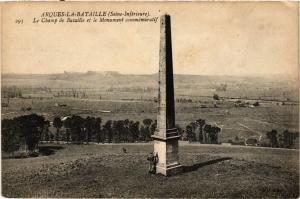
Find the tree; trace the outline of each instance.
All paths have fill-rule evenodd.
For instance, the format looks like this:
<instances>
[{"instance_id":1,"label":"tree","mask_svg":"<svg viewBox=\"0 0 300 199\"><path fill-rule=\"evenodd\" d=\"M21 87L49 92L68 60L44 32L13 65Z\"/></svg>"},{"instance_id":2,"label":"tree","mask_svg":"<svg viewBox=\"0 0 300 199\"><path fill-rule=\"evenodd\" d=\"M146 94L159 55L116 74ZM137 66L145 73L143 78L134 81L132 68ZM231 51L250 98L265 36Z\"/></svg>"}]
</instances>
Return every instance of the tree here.
<instances>
[{"instance_id":1,"label":"tree","mask_svg":"<svg viewBox=\"0 0 300 199\"><path fill-rule=\"evenodd\" d=\"M72 141L76 143L76 144L80 144L85 140L86 136L84 128L85 123L84 119L80 116L72 116L72 119L71 136Z\"/></svg>"},{"instance_id":2,"label":"tree","mask_svg":"<svg viewBox=\"0 0 300 199\"><path fill-rule=\"evenodd\" d=\"M219 100L219 96L217 94L213 94L213 99L215 100Z\"/></svg>"},{"instance_id":3,"label":"tree","mask_svg":"<svg viewBox=\"0 0 300 199\"><path fill-rule=\"evenodd\" d=\"M129 141L129 125L130 123L129 119L125 119L124 122L124 141L127 142Z\"/></svg>"},{"instance_id":4,"label":"tree","mask_svg":"<svg viewBox=\"0 0 300 199\"><path fill-rule=\"evenodd\" d=\"M141 141L145 141L146 140L146 136L147 132L145 131L147 131L144 125L141 125L140 130L139 140Z\"/></svg>"},{"instance_id":5,"label":"tree","mask_svg":"<svg viewBox=\"0 0 300 199\"><path fill-rule=\"evenodd\" d=\"M234 141L235 143L239 143L239 137L237 136L235 136Z\"/></svg>"},{"instance_id":6,"label":"tree","mask_svg":"<svg viewBox=\"0 0 300 199\"><path fill-rule=\"evenodd\" d=\"M157 120L153 120L155 121L151 124L150 129L151 135L155 135L154 134L157 128ZM179 128L180 128L180 127L179 126Z\"/></svg>"},{"instance_id":7,"label":"tree","mask_svg":"<svg viewBox=\"0 0 300 199\"><path fill-rule=\"evenodd\" d=\"M50 136L49 131L46 131L44 134L44 139L45 141L49 141L50 140Z\"/></svg>"},{"instance_id":8,"label":"tree","mask_svg":"<svg viewBox=\"0 0 300 199\"><path fill-rule=\"evenodd\" d=\"M151 131L150 127L153 122L153 120L149 119L144 119L143 121L144 127L143 131L145 139L145 141L148 141L152 140L151 137Z\"/></svg>"},{"instance_id":9,"label":"tree","mask_svg":"<svg viewBox=\"0 0 300 199\"><path fill-rule=\"evenodd\" d=\"M71 132L72 120L69 116L67 119L63 121L63 126L64 126L66 130L64 142L65 141L68 143L71 139Z\"/></svg>"},{"instance_id":10,"label":"tree","mask_svg":"<svg viewBox=\"0 0 300 199\"><path fill-rule=\"evenodd\" d=\"M138 141L140 133L139 127L139 123L137 120L137 122L130 121L129 126L130 136L131 134L132 141Z\"/></svg>"},{"instance_id":11,"label":"tree","mask_svg":"<svg viewBox=\"0 0 300 199\"><path fill-rule=\"evenodd\" d=\"M145 119L144 118L143 123L145 126L150 126L152 123L153 122L152 119Z\"/></svg>"},{"instance_id":12,"label":"tree","mask_svg":"<svg viewBox=\"0 0 300 199\"><path fill-rule=\"evenodd\" d=\"M283 133L283 139L284 147L287 148L291 148L295 146L295 143L294 143L297 137L299 137L299 133L297 131L296 133L290 132L287 130L286 129ZM296 144L298 144L297 142Z\"/></svg>"},{"instance_id":13,"label":"tree","mask_svg":"<svg viewBox=\"0 0 300 199\"><path fill-rule=\"evenodd\" d=\"M186 131L189 143L190 142L197 140L196 139L195 133L193 132L192 127L191 125L187 125L186 127Z\"/></svg>"},{"instance_id":14,"label":"tree","mask_svg":"<svg viewBox=\"0 0 300 199\"><path fill-rule=\"evenodd\" d=\"M218 142L218 133L222 130L218 127L214 126L212 126L210 130L209 136L210 138L210 142L213 144L217 144Z\"/></svg>"},{"instance_id":15,"label":"tree","mask_svg":"<svg viewBox=\"0 0 300 199\"><path fill-rule=\"evenodd\" d=\"M96 123L96 119L94 117L90 117L88 116L84 121L85 136L85 140L87 144L91 141L92 135L95 130Z\"/></svg>"},{"instance_id":16,"label":"tree","mask_svg":"<svg viewBox=\"0 0 300 199\"><path fill-rule=\"evenodd\" d=\"M102 119L99 117L98 116L95 120L95 125L94 134L96 135L96 139L99 144L101 140L103 142L104 140L104 136L102 136L101 125Z\"/></svg>"},{"instance_id":17,"label":"tree","mask_svg":"<svg viewBox=\"0 0 300 199\"><path fill-rule=\"evenodd\" d=\"M60 135L59 137L60 128L63 126L63 123L59 117L55 117L53 121L53 125L56 129L55 141L56 139L57 143L59 140Z\"/></svg>"},{"instance_id":18,"label":"tree","mask_svg":"<svg viewBox=\"0 0 300 199\"><path fill-rule=\"evenodd\" d=\"M278 147L284 148L285 146L284 140L285 142L283 134L278 134L277 138L278 140Z\"/></svg>"},{"instance_id":19,"label":"tree","mask_svg":"<svg viewBox=\"0 0 300 199\"><path fill-rule=\"evenodd\" d=\"M117 142L124 141L123 136L124 138L124 121L122 120L116 120L118 121L114 121L113 124L113 128L114 142Z\"/></svg>"},{"instance_id":20,"label":"tree","mask_svg":"<svg viewBox=\"0 0 300 199\"><path fill-rule=\"evenodd\" d=\"M21 132L23 137L24 135L25 141L29 151L32 151L37 147L43 131L44 130L44 126L48 123L45 120L45 118L36 114L30 114L32 115L19 116L21 117L17 118L18 123L18 127L19 127Z\"/></svg>"},{"instance_id":21,"label":"tree","mask_svg":"<svg viewBox=\"0 0 300 199\"><path fill-rule=\"evenodd\" d=\"M64 123L64 125L68 134L70 134L71 140L73 143L77 143L78 144L82 143L86 136L85 137L84 126L84 119L80 116L73 115L73 116L66 119ZM68 137L67 139L69 139Z\"/></svg>"},{"instance_id":22,"label":"tree","mask_svg":"<svg viewBox=\"0 0 300 199\"><path fill-rule=\"evenodd\" d=\"M107 138L108 138L108 141L110 144L113 138L112 131L112 122L113 121L109 120L104 124L106 125L103 125L103 129Z\"/></svg>"},{"instance_id":23,"label":"tree","mask_svg":"<svg viewBox=\"0 0 300 199\"><path fill-rule=\"evenodd\" d=\"M257 101L252 105L255 106L260 106L259 102Z\"/></svg>"},{"instance_id":24,"label":"tree","mask_svg":"<svg viewBox=\"0 0 300 199\"><path fill-rule=\"evenodd\" d=\"M9 153L12 153L18 150L20 146L20 135L17 134L15 127L15 121L10 119L5 119L3 120L2 121L2 130L1 128L2 134L2 150Z\"/></svg>"},{"instance_id":25,"label":"tree","mask_svg":"<svg viewBox=\"0 0 300 199\"><path fill-rule=\"evenodd\" d=\"M201 142L202 144L203 140L203 127L205 124L205 120L203 119L200 119L196 120L197 125L199 125L200 132L199 135L199 142Z\"/></svg>"},{"instance_id":26,"label":"tree","mask_svg":"<svg viewBox=\"0 0 300 199\"><path fill-rule=\"evenodd\" d=\"M188 124L192 127L192 131L195 135L195 141L197 141L196 133L197 123L195 122L190 122L190 124Z\"/></svg>"},{"instance_id":27,"label":"tree","mask_svg":"<svg viewBox=\"0 0 300 199\"><path fill-rule=\"evenodd\" d=\"M270 139L271 145L271 147L277 147L277 131L273 129L274 130L272 130L266 134L268 139Z\"/></svg>"},{"instance_id":28,"label":"tree","mask_svg":"<svg viewBox=\"0 0 300 199\"><path fill-rule=\"evenodd\" d=\"M210 135L212 131L212 126L208 124L205 124L203 128L203 137L204 143L211 143L211 138L210 140L211 136Z\"/></svg>"},{"instance_id":29,"label":"tree","mask_svg":"<svg viewBox=\"0 0 300 199\"><path fill-rule=\"evenodd\" d=\"M41 141L44 140L45 141L49 141L49 131L50 123L47 119L47 121L45 121L45 123L43 131L41 137Z\"/></svg>"},{"instance_id":30,"label":"tree","mask_svg":"<svg viewBox=\"0 0 300 199\"><path fill-rule=\"evenodd\" d=\"M53 142L55 137L53 133L50 133L49 137L50 139L51 144Z\"/></svg>"}]
</instances>

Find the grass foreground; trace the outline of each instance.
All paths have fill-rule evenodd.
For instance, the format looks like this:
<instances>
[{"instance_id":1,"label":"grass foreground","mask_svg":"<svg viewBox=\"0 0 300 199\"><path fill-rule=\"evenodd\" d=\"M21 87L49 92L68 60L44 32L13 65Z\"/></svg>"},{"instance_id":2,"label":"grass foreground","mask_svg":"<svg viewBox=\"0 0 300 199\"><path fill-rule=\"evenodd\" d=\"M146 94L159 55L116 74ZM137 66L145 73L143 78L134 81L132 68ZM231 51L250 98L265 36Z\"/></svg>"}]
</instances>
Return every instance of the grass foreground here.
<instances>
[{"instance_id":1,"label":"grass foreground","mask_svg":"<svg viewBox=\"0 0 300 199\"><path fill-rule=\"evenodd\" d=\"M184 167L184 172L178 175L170 177L165 177L161 175L149 175L147 171L148 167L147 156L153 149L152 144L112 145L63 145L50 144L41 146L42 156L20 159L2 159L2 195L6 197L61 197L84 198L97 197L133 197L137 198L146 197L172 197L231 198L297 198L299 194L299 150L221 146L211 145L190 145L180 146L180 162ZM122 147L127 149L128 153L123 153Z\"/></svg>"}]
</instances>

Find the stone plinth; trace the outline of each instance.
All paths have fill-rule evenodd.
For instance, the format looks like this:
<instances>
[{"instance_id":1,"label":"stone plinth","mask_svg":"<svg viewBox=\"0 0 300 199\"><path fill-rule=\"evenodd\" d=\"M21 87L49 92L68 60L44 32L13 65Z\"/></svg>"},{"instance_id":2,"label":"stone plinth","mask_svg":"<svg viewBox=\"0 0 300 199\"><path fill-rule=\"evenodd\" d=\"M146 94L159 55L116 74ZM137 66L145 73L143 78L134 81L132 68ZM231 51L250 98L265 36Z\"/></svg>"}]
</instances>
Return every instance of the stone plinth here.
<instances>
[{"instance_id":1,"label":"stone plinth","mask_svg":"<svg viewBox=\"0 0 300 199\"><path fill-rule=\"evenodd\" d=\"M154 136L153 135L154 141L154 154L158 154L158 161L156 169L156 172L162 174L166 176L170 176L178 173L181 172L182 168L178 160L179 159L178 154L178 140L180 136L176 136L168 138L163 138Z\"/></svg>"}]
</instances>

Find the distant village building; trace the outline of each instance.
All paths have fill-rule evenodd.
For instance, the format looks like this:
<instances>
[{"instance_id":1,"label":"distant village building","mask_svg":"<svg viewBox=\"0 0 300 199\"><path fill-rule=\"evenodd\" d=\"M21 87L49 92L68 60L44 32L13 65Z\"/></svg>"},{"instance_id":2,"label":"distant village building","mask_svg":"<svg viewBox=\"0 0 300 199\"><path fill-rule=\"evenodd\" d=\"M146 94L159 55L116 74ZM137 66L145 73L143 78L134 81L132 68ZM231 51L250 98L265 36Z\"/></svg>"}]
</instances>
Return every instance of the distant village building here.
<instances>
[{"instance_id":1,"label":"distant village building","mask_svg":"<svg viewBox=\"0 0 300 199\"><path fill-rule=\"evenodd\" d=\"M65 117L61 117L61 121L63 121L63 122L71 116L63 116Z\"/></svg>"},{"instance_id":2,"label":"distant village building","mask_svg":"<svg viewBox=\"0 0 300 199\"><path fill-rule=\"evenodd\" d=\"M57 107L66 107L68 105L66 104L55 103L54 106Z\"/></svg>"},{"instance_id":3,"label":"distant village building","mask_svg":"<svg viewBox=\"0 0 300 199\"><path fill-rule=\"evenodd\" d=\"M245 146L258 146L259 144L259 140L256 138L251 137L246 139L245 140Z\"/></svg>"}]
</instances>

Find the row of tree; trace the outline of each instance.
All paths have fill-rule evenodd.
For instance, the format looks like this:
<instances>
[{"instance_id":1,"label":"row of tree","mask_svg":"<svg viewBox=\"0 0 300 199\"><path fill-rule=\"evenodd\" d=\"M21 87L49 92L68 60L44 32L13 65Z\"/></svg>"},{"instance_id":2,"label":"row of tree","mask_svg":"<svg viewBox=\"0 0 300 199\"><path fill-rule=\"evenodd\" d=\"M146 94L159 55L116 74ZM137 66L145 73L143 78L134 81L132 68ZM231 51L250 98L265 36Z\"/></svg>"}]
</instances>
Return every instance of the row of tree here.
<instances>
[{"instance_id":1,"label":"row of tree","mask_svg":"<svg viewBox=\"0 0 300 199\"><path fill-rule=\"evenodd\" d=\"M217 144L218 142L218 134L221 130L218 126L214 125L208 124L203 119L199 119L195 121L186 126L186 130L183 135L183 139L192 142L197 142L211 144Z\"/></svg>"},{"instance_id":2,"label":"row of tree","mask_svg":"<svg viewBox=\"0 0 300 199\"><path fill-rule=\"evenodd\" d=\"M62 141L76 143L78 144L83 143L96 142L100 143L123 142L150 141L152 140L151 135L153 135L157 126L157 120L144 119L142 123L126 119L124 120L109 120L102 124L102 118L88 117L84 118L77 115L62 119L56 116L53 121L53 125L56 129L56 131L52 133L49 129L51 123L43 117L36 114L31 114L18 117L11 119L6 119L2 120L2 147L3 151L10 152L18 151L22 148L30 151L34 151L40 141ZM183 140L198 141L202 143L218 143L218 138L217 134L221 131L219 128L205 123L205 120L200 119L187 125L185 132L180 126L176 125L179 133L183 135Z\"/></svg>"},{"instance_id":3,"label":"row of tree","mask_svg":"<svg viewBox=\"0 0 300 199\"><path fill-rule=\"evenodd\" d=\"M21 88L14 86L3 86L1 90L1 96L4 98L18 98L22 97L22 92Z\"/></svg>"},{"instance_id":4,"label":"row of tree","mask_svg":"<svg viewBox=\"0 0 300 199\"><path fill-rule=\"evenodd\" d=\"M152 141L151 135L153 135L157 126L157 120L144 119L142 123L126 119L124 120L109 120L102 124L102 118L88 117L84 118L78 115L74 115L63 120L56 116L53 121L53 125L56 129L55 133L49 131L50 123L44 117L36 114L31 114L18 117L11 119L6 119L2 120L2 150L8 152L18 151L25 146L25 150L34 151L37 147L40 141L62 141L76 143L76 144L94 142L102 143L106 142L109 143L145 141ZM218 135L222 129L215 125L207 124L204 119L199 119L186 126L185 130L182 130L177 124L176 127L183 140L187 140L191 142L197 142L211 144L218 144ZM286 130L279 135L275 129L265 134L270 141L272 147L295 148L295 141L299 134Z\"/></svg>"},{"instance_id":5,"label":"row of tree","mask_svg":"<svg viewBox=\"0 0 300 199\"><path fill-rule=\"evenodd\" d=\"M42 140L49 141L53 141L53 137L57 141L70 141L74 143L91 142L91 141L100 143L101 142L127 142L144 141L148 141L152 140L151 136L154 132L156 128L156 120L154 121L150 119L144 119L142 124L138 121L133 121L128 119L115 121L109 120L102 125L102 119L98 117L97 118L93 117L82 118L81 116L74 115L71 117L69 117L63 121L59 117L54 118L53 125L56 129L56 135L49 135L46 133ZM63 131L60 130L63 128Z\"/></svg>"},{"instance_id":6,"label":"row of tree","mask_svg":"<svg viewBox=\"0 0 300 199\"><path fill-rule=\"evenodd\" d=\"M54 97L66 97L81 98L87 98L88 96L86 92L87 91L78 91L75 89L73 89L69 91L68 90L66 91L62 90L57 92L58 93L54 93Z\"/></svg>"},{"instance_id":7,"label":"row of tree","mask_svg":"<svg viewBox=\"0 0 300 199\"><path fill-rule=\"evenodd\" d=\"M299 133L297 132L293 132L286 130L281 133L278 133L276 129L275 131L274 129L266 133L267 138L271 141L270 142L271 147L289 148L298 148L298 142L296 142L297 138L299 137Z\"/></svg>"},{"instance_id":8,"label":"row of tree","mask_svg":"<svg viewBox=\"0 0 300 199\"><path fill-rule=\"evenodd\" d=\"M113 121L109 120L104 124L102 126L102 119L98 117L98 118L91 117L83 118L80 116L74 115L62 121L59 117L54 118L53 125L56 129L55 134L49 131L50 124L43 116L39 116L35 114L31 114L11 119L6 119L2 120L2 149L7 152L13 152L18 150L25 145L27 150L32 151L38 146L39 141L63 141L75 143L103 142L124 142L147 141L152 141L151 135L155 132L157 122L150 119L144 119L142 124L140 126L140 122L126 119Z\"/></svg>"},{"instance_id":9,"label":"row of tree","mask_svg":"<svg viewBox=\"0 0 300 199\"><path fill-rule=\"evenodd\" d=\"M71 116L73 117L69 117L63 121L59 117L54 118L53 125L56 129L56 134L53 136L45 134L43 140L48 141L53 141L53 137L57 141L70 141L74 143L91 142L91 141L100 143L101 142L127 142L144 141L148 141L152 140L151 136L154 132L156 128L156 120L154 121L150 119L144 119L142 124L138 121L134 121L126 119L124 120L108 120L105 124L101 125L102 123L102 119L98 117L97 118L93 117L81 118L83 117L76 115ZM63 128L63 131L60 130Z\"/></svg>"},{"instance_id":10,"label":"row of tree","mask_svg":"<svg viewBox=\"0 0 300 199\"><path fill-rule=\"evenodd\" d=\"M111 87L105 90L108 92L117 92L115 91L120 92L147 92L145 93L153 92L157 90L157 88L153 87Z\"/></svg>"},{"instance_id":11,"label":"row of tree","mask_svg":"<svg viewBox=\"0 0 300 199\"><path fill-rule=\"evenodd\" d=\"M107 143L116 142L125 142L148 141L152 140L151 136L154 132L156 128L157 122L150 119L144 119L141 125L139 121L134 121L126 119L113 121L108 119L102 126L102 119L98 117L97 118L91 117L83 118L80 116L74 115L62 121L59 117L54 118L53 125L56 129L55 133L50 132L49 128L51 123L43 118L45 117L34 114L17 117L13 119L6 119L2 120L2 150L8 152L18 151L25 146L25 150L34 151L40 141L62 141L76 143L76 144L94 142L109 142Z\"/></svg>"}]
</instances>

